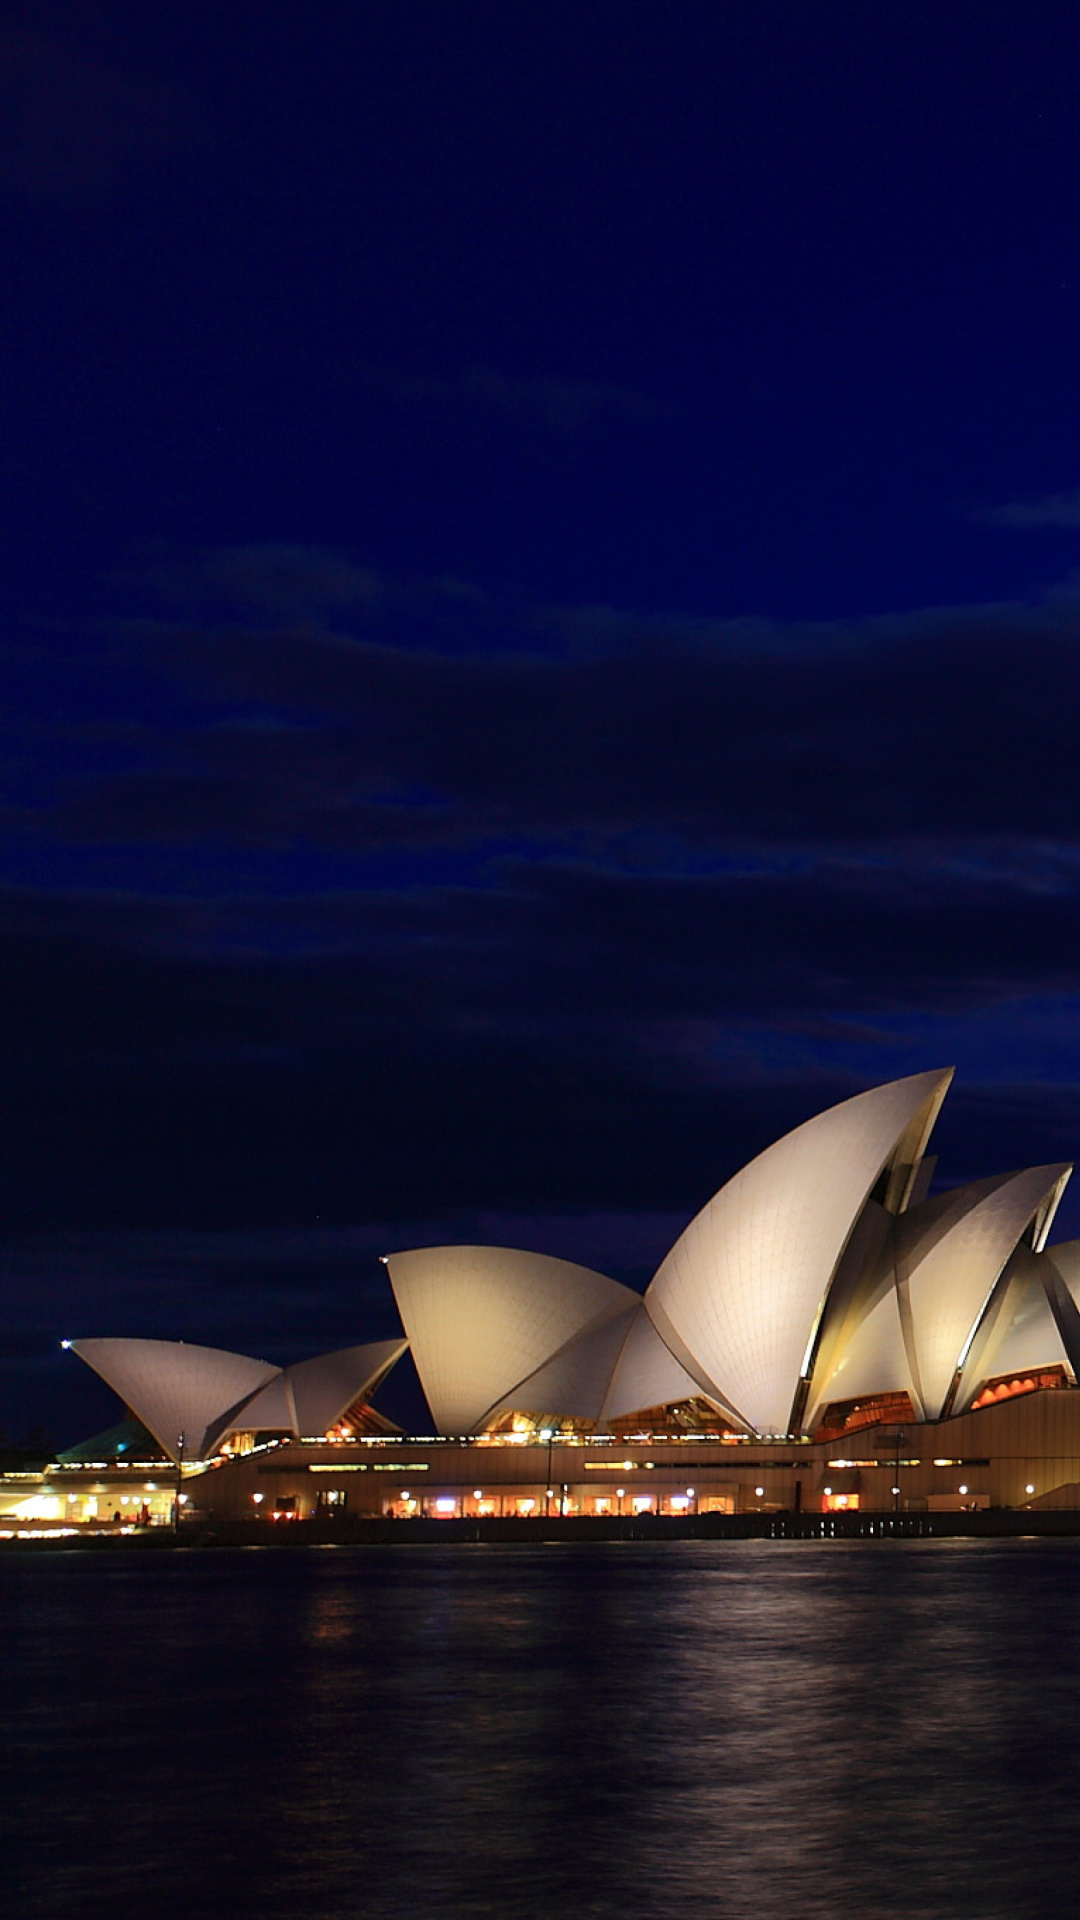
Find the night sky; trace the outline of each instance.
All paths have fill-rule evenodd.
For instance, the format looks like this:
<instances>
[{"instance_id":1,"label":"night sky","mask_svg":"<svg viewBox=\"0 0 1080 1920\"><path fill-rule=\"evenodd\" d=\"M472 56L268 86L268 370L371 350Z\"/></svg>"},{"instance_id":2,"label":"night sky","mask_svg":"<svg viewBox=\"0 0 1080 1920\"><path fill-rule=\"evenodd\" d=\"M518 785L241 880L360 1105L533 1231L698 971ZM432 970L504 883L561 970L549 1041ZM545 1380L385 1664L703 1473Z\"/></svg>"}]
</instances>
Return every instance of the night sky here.
<instances>
[{"instance_id":1,"label":"night sky","mask_svg":"<svg viewBox=\"0 0 1080 1920\"><path fill-rule=\"evenodd\" d=\"M560 1252L641 1287L686 1220L748 1157L823 1107L882 1080L956 1062L959 1074L935 1134L944 1184L1080 1153L1080 107L1080 19L1074 0L726 0L573 4L6 4L0 24L4 729L2 995L5 1031L0 1424L67 1443L114 1418L112 1396L57 1345L63 1336L147 1335L224 1345L280 1362L396 1330L380 1252L452 1238ZM381 1402L423 1425L406 1377ZM1080 1234L1080 1195L1064 1204L1057 1238Z\"/></svg>"}]
</instances>

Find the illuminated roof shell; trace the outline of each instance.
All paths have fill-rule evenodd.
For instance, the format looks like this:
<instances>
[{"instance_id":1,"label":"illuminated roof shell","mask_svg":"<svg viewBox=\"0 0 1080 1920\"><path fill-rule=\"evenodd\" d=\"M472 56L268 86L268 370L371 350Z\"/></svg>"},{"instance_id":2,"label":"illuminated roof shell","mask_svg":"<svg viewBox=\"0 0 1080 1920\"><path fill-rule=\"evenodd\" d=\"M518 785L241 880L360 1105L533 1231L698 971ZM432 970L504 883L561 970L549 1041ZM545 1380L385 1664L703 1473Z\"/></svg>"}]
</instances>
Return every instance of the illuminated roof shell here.
<instances>
[{"instance_id":1,"label":"illuminated roof shell","mask_svg":"<svg viewBox=\"0 0 1080 1920\"><path fill-rule=\"evenodd\" d=\"M696 1397L701 1390L698 1382L679 1362L659 1335L642 1303L630 1325L602 1405L601 1425L641 1410L680 1402Z\"/></svg>"},{"instance_id":2,"label":"illuminated roof shell","mask_svg":"<svg viewBox=\"0 0 1080 1920\"><path fill-rule=\"evenodd\" d=\"M189 1460L209 1458L232 1431L281 1430L300 1437L324 1434L356 1400L369 1397L408 1345L403 1339L346 1349L280 1369L270 1363L221 1350L175 1342L121 1338L78 1340L67 1343L129 1406L175 1462L182 1454Z\"/></svg>"},{"instance_id":3,"label":"illuminated roof shell","mask_svg":"<svg viewBox=\"0 0 1080 1920\"><path fill-rule=\"evenodd\" d=\"M800 1126L756 1158L721 1189L690 1224L661 1265L646 1294L649 1312L666 1339L670 1334L705 1392L731 1407L755 1432L787 1432L800 1380L835 1270L855 1223L876 1182L909 1140L909 1163L916 1161L951 1076L931 1071L857 1095Z\"/></svg>"},{"instance_id":4,"label":"illuminated roof shell","mask_svg":"<svg viewBox=\"0 0 1080 1920\"><path fill-rule=\"evenodd\" d=\"M949 1192L915 1210L897 1225L896 1281L910 1308L908 1342L918 1396L926 1419L938 1419L949 1407L958 1370L962 1368L996 1284L1021 1235L1043 1205L1058 1195L1069 1168L1059 1165L1026 1169Z\"/></svg>"},{"instance_id":5,"label":"illuminated roof shell","mask_svg":"<svg viewBox=\"0 0 1080 1920\"><path fill-rule=\"evenodd\" d=\"M343 1349L290 1365L240 1408L233 1423L235 1429L251 1431L285 1429L300 1437L318 1437L328 1432L357 1400L368 1400L407 1347L407 1341L399 1339Z\"/></svg>"},{"instance_id":6,"label":"illuminated roof shell","mask_svg":"<svg viewBox=\"0 0 1080 1920\"><path fill-rule=\"evenodd\" d=\"M502 1248L463 1246L434 1248L395 1254L387 1259L391 1283L427 1401L439 1432L452 1435L476 1432L496 1407L517 1403L514 1391L549 1363L577 1336L595 1330L640 1305L640 1295L596 1272L550 1256Z\"/></svg>"},{"instance_id":7,"label":"illuminated roof shell","mask_svg":"<svg viewBox=\"0 0 1080 1920\"><path fill-rule=\"evenodd\" d=\"M175 1462L179 1456L181 1434L185 1458L203 1459L212 1452L230 1414L281 1371L267 1362L213 1348L152 1339L105 1338L70 1341L71 1349L90 1365L134 1412Z\"/></svg>"}]
</instances>

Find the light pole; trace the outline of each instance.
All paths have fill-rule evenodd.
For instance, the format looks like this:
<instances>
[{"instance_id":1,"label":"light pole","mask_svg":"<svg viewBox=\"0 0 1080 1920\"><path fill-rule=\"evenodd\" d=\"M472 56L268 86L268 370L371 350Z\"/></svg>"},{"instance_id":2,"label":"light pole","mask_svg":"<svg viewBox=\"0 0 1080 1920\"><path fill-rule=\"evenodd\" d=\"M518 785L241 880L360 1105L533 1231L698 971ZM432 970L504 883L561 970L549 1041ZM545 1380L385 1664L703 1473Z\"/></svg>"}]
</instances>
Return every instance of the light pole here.
<instances>
[{"instance_id":1,"label":"light pole","mask_svg":"<svg viewBox=\"0 0 1080 1920\"><path fill-rule=\"evenodd\" d=\"M181 1495L183 1464L185 1445L185 1433L181 1431L178 1436L178 1445L174 1510L174 1532L178 1534L179 1530L181 1513Z\"/></svg>"},{"instance_id":2,"label":"light pole","mask_svg":"<svg viewBox=\"0 0 1080 1920\"><path fill-rule=\"evenodd\" d=\"M552 1496L551 1479L552 1451L554 1434L551 1428L540 1429L540 1437L547 1442L546 1481L545 1514L550 1515L550 1504Z\"/></svg>"}]
</instances>

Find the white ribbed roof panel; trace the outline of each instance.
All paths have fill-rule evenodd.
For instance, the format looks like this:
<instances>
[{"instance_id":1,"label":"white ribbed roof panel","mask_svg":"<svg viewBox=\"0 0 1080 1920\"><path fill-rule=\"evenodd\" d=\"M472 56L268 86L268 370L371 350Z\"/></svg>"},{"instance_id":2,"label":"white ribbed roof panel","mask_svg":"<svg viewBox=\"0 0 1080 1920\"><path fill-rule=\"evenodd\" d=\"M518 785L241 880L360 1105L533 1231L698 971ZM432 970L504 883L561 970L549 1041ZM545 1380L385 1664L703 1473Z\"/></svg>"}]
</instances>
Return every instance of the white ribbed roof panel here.
<instances>
[{"instance_id":1,"label":"white ribbed roof panel","mask_svg":"<svg viewBox=\"0 0 1080 1920\"><path fill-rule=\"evenodd\" d=\"M493 1247L460 1246L418 1250L393 1255L385 1262L422 1385L438 1431L452 1435L474 1432L485 1415L578 1333L639 1303L640 1295L591 1270L545 1255Z\"/></svg>"},{"instance_id":2,"label":"white ribbed roof panel","mask_svg":"<svg viewBox=\"0 0 1080 1920\"><path fill-rule=\"evenodd\" d=\"M221 1350L177 1342L123 1338L74 1340L70 1348L92 1367L136 1414L174 1461L178 1458L178 1435L184 1434L184 1456L190 1459L203 1458L231 1411L279 1373L279 1369L266 1362Z\"/></svg>"},{"instance_id":3,"label":"white ribbed roof panel","mask_svg":"<svg viewBox=\"0 0 1080 1920\"><path fill-rule=\"evenodd\" d=\"M926 1418L938 1419L967 1345L988 1302L996 1282L1029 1221L1069 1168L1056 1165L1024 1170L1004 1178L959 1217L907 1274L918 1371ZM975 1191L982 1191L987 1183L978 1182Z\"/></svg>"},{"instance_id":4,"label":"white ribbed roof panel","mask_svg":"<svg viewBox=\"0 0 1080 1920\"><path fill-rule=\"evenodd\" d=\"M1048 1300L1043 1278L1045 1257L1021 1249L1010 1264L1009 1272L1003 1281L1004 1295L991 1332L977 1357L973 1347L971 1365L965 1372L963 1388L955 1403L954 1412L966 1411L987 1380L1026 1374L1059 1365L1069 1368L1069 1360Z\"/></svg>"},{"instance_id":5,"label":"white ribbed roof panel","mask_svg":"<svg viewBox=\"0 0 1080 1920\"><path fill-rule=\"evenodd\" d=\"M498 1413L517 1411L535 1415L550 1414L558 1418L598 1421L611 1378L635 1315L642 1311L639 1299L637 1305L589 1327L569 1341L560 1352L506 1394L485 1416L485 1424Z\"/></svg>"},{"instance_id":6,"label":"white ribbed roof panel","mask_svg":"<svg viewBox=\"0 0 1080 1920\"><path fill-rule=\"evenodd\" d=\"M859 1094L797 1128L738 1173L694 1219L662 1264L648 1292L713 1383L713 1391L761 1433L786 1431L807 1348L839 1258L858 1214L901 1139L923 1109L932 1109L941 1099L950 1074L931 1071Z\"/></svg>"},{"instance_id":7,"label":"white ribbed roof panel","mask_svg":"<svg viewBox=\"0 0 1080 1920\"><path fill-rule=\"evenodd\" d=\"M917 1409L918 1400L913 1388L903 1337L895 1288L891 1286L867 1313L841 1348L837 1359L830 1372L820 1383L815 1379L815 1399L807 1408L807 1428L812 1429L819 1424L828 1404L889 1392L907 1392Z\"/></svg>"},{"instance_id":8,"label":"white ribbed roof panel","mask_svg":"<svg viewBox=\"0 0 1080 1920\"><path fill-rule=\"evenodd\" d=\"M287 1370L278 1373L254 1395L243 1402L213 1434L215 1440L223 1440L229 1432L282 1431L298 1434L295 1408Z\"/></svg>"},{"instance_id":9,"label":"white ribbed roof panel","mask_svg":"<svg viewBox=\"0 0 1080 1920\"><path fill-rule=\"evenodd\" d=\"M299 1434L316 1436L326 1433L356 1400L369 1398L408 1346L404 1338L338 1350L288 1367L287 1372L295 1403Z\"/></svg>"},{"instance_id":10,"label":"white ribbed roof panel","mask_svg":"<svg viewBox=\"0 0 1080 1920\"><path fill-rule=\"evenodd\" d=\"M231 1426L244 1431L286 1429L299 1436L323 1436L357 1399L369 1397L407 1347L407 1341L398 1339L339 1350L291 1365L241 1407Z\"/></svg>"},{"instance_id":11,"label":"white ribbed roof panel","mask_svg":"<svg viewBox=\"0 0 1080 1920\"><path fill-rule=\"evenodd\" d=\"M642 1306L632 1321L602 1408L602 1420L606 1422L633 1413L698 1397L702 1391L700 1385L682 1366L665 1344Z\"/></svg>"}]
</instances>

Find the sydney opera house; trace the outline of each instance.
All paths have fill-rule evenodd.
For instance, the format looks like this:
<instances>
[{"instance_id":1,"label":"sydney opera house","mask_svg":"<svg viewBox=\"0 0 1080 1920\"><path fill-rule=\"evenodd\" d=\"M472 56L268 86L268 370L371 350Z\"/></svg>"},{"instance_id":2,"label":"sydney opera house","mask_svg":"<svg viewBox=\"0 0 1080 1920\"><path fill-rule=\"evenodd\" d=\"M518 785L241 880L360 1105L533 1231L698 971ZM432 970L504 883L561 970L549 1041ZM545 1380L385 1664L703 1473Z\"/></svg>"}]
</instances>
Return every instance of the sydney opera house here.
<instances>
[{"instance_id":1,"label":"sydney opera house","mask_svg":"<svg viewBox=\"0 0 1080 1920\"><path fill-rule=\"evenodd\" d=\"M127 1409L123 1441L88 1443L64 1456L7 1508L70 1521L164 1519L178 1493L189 1512L232 1517L543 1515L947 1510L968 1507L1077 1507L1080 1494L1080 1242L1049 1241L1070 1166L1034 1166L931 1193L936 1162L926 1149L952 1073L930 1071L864 1092L805 1122L745 1166L696 1214L641 1294L597 1272L547 1255L474 1245L391 1253L385 1262L403 1330L400 1339L358 1346L286 1367L187 1344L115 1337L65 1342L109 1383ZM407 1437L371 1404L383 1378L408 1348L431 1412L430 1435Z\"/></svg>"}]
</instances>

